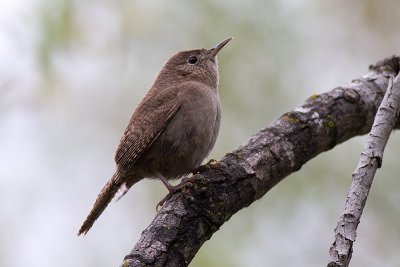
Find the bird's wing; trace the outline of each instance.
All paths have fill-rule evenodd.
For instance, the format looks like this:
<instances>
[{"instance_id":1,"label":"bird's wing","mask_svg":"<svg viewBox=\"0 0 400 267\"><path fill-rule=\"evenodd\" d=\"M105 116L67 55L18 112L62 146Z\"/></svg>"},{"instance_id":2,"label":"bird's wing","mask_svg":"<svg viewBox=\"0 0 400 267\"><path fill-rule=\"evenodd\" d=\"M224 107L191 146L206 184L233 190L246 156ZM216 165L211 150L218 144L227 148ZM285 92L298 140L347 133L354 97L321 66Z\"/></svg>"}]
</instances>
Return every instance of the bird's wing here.
<instances>
[{"instance_id":1,"label":"bird's wing","mask_svg":"<svg viewBox=\"0 0 400 267\"><path fill-rule=\"evenodd\" d=\"M116 151L115 160L118 166L122 172L128 172L134 163L144 151L146 151L162 132L179 109L180 105L176 97L167 96L162 93L158 95L153 95L150 97L145 97L134 113Z\"/></svg>"}]
</instances>

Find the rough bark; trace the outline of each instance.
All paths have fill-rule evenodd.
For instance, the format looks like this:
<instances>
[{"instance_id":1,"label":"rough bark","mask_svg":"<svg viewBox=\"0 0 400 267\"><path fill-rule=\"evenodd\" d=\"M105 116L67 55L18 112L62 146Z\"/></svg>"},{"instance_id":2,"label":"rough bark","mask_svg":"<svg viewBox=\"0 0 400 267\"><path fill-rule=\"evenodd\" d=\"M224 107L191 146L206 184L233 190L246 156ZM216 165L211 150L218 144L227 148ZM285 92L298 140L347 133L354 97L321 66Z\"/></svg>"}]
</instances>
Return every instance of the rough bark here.
<instances>
[{"instance_id":1,"label":"rough bark","mask_svg":"<svg viewBox=\"0 0 400 267\"><path fill-rule=\"evenodd\" d=\"M381 167L383 158L383 152L392 130L398 117L400 108L400 75L394 80L390 80L388 87L383 100L378 110L371 130L356 169L352 176L352 181L348 195L345 204L343 213L340 218L335 229L335 240L330 249L330 258L327 267L339 267L348 266L351 259L353 243L356 238L356 230L360 221L363 210L377 169Z\"/></svg>"},{"instance_id":2,"label":"rough bark","mask_svg":"<svg viewBox=\"0 0 400 267\"><path fill-rule=\"evenodd\" d=\"M187 266L205 241L211 238L212 234L235 213L260 198L274 186L291 173L300 169L302 165L320 153L329 150L352 137L364 134L370 130L374 117L386 90L390 75L397 75L400 67L399 57L393 56L370 66L369 71L365 76L354 80L346 85L337 87L326 93L312 96L301 106L285 114L250 138L246 144L225 155L220 161L206 164L188 185L176 193L167 201L151 223L143 232L141 237L131 252L124 259L123 266Z\"/></svg>"}]
</instances>

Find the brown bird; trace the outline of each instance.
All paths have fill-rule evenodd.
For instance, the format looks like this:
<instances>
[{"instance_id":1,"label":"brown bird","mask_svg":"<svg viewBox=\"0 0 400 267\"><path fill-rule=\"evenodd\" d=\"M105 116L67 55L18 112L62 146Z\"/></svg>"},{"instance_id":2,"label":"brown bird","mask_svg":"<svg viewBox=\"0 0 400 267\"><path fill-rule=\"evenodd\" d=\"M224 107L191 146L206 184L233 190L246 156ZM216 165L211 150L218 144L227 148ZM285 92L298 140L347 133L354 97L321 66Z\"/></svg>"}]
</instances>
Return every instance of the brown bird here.
<instances>
[{"instance_id":1,"label":"brown bird","mask_svg":"<svg viewBox=\"0 0 400 267\"><path fill-rule=\"evenodd\" d=\"M229 38L210 49L198 49L178 52L167 61L151 88L134 112L117 149L115 157L116 170L113 176L100 192L90 213L79 230L78 235L87 233L95 221L101 214L118 191L122 189L121 197L128 191L131 186L144 178L160 178L171 194L175 189L167 180L177 179L197 168L209 154L215 144L220 127L221 109L218 88L219 77L218 72L217 53L233 38Z\"/></svg>"}]
</instances>

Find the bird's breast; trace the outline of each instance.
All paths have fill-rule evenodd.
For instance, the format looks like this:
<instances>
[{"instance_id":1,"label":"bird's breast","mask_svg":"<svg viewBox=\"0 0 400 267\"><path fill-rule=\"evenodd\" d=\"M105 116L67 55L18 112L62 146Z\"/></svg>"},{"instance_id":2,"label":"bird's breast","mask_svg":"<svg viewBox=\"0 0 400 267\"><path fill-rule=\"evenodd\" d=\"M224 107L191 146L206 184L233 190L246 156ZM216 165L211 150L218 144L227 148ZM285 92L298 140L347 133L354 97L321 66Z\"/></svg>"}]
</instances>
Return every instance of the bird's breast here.
<instances>
[{"instance_id":1,"label":"bird's breast","mask_svg":"<svg viewBox=\"0 0 400 267\"><path fill-rule=\"evenodd\" d=\"M157 166L157 172L170 179L177 178L190 172L201 164L204 159L208 156L215 143L218 133L220 124L221 110L219 96L215 93L209 90L193 92L188 97L184 97L185 101L181 102L179 110L171 120L145 156L148 162L152 162L152 167Z\"/></svg>"}]
</instances>

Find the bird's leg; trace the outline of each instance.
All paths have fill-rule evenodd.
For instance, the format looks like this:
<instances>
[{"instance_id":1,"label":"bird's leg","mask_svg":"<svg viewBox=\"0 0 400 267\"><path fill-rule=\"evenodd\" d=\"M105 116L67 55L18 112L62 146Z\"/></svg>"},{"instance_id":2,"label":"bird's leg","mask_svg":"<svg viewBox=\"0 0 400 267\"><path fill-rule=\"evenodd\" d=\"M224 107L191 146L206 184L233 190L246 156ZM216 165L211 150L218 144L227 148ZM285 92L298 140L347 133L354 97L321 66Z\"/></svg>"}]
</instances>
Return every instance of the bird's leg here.
<instances>
[{"instance_id":1,"label":"bird's leg","mask_svg":"<svg viewBox=\"0 0 400 267\"><path fill-rule=\"evenodd\" d=\"M170 184L166 178L161 175L158 175L158 177L163 183L167 188L169 192L170 193L174 193L176 190L174 186Z\"/></svg>"},{"instance_id":2,"label":"bird's leg","mask_svg":"<svg viewBox=\"0 0 400 267\"><path fill-rule=\"evenodd\" d=\"M158 208L162 206L175 192L187 186L193 186L192 182L196 180L195 174L209 170L213 169L217 170L219 169L223 170L229 168L223 163L212 159L206 164L198 167L192 172L194 176L190 177L191 178L187 177L182 179L181 183L175 186L171 185L165 177L158 173L157 172L157 177L161 180L168 190L170 192L157 204L156 208L157 213L158 212Z\"/></svg>"},{"instance_id":3,"label":"bird's leg","mask_svg":"<svg viewBox=\"0 0 400 267\"><path fill-rule=\"evenodd\" d=\"M171 185L165 177L159 174L158 173L157 177L161 180L168 190L170 192L157 204L156 209L157 213L158 212L158 208L162 206L163 206L164 203L177 191L188 185L192 185L190 181L184 180L179 184L175 186Z\"/></svg>"},{"instance_id":4,"label":"bird's leg","mask_svg":"<svg viewBox=\"0 0 400 267\"><path fill-rule=\"evenodd\" d=\"M158 208L162 206L172 195L176 190L175 191L175 187L170 184L165 177L159 174L157 175L160 180L161 180L168 190L169 192L164 198L160 200L156 207L156 211L158 212Z\"/></svg>"},{"instance_id":5,"label":"bird's leg","mask_svg":"<svg viewBox=\"0 0 400 267\"><path fill-rule=\"evenodd\" d=\"M161 180L168 190L169 192L164 198L160 200L156 207L156 211L158 212L158 208L162 206L178 189L181 189L176 186L171 185L165 177L158 173L157 175L160 180Z\"/></svg>"},{"instance_id":6,"label":"bird's leg","mask_svg":"<svg viewBox=\"0 0 400 267\"><path fill-rule=\"evenodd\" d=\"M220 170L224 171L228 168L227 165L221 162L220 162L213 159L206 164L198 167L192 172L194 176L190 177L187 177L182 179L181 183L175 186L171 185L166 178L161 175L162 174L157 173L157 177L161 180L168 190L170 192L157 204L156 208L157 213L158 212L158 208L162 206L175 192L187 186L193 186L193 182L199 178L195 176L197 175L196 174L210 170Z\"/></svg>"}]
</instances>

